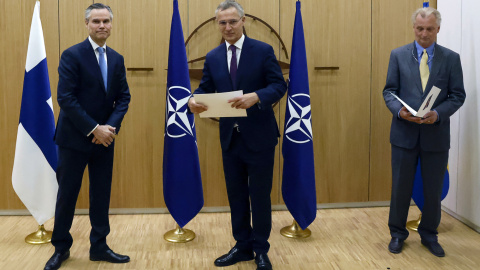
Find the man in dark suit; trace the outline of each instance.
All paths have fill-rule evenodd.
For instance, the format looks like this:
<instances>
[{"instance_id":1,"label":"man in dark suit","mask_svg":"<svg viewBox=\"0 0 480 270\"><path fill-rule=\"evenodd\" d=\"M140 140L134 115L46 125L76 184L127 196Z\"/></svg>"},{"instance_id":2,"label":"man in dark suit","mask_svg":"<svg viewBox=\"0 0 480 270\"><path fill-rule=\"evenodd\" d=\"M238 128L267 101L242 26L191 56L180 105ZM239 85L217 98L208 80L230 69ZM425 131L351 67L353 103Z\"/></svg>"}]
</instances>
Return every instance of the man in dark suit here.
<instances>
[{"instance_id":1,"label":"man in dark suit","mask_svg":"<svg viewBox=\"0 0 480 270\"><path fill-rule=\"evenodd\" d=\"M231 212L232 229L236 245L226 254L215 260L215 266L228 266L240 261L255 260L259 269L273 269L267 254L269 247L268 239L271 231L271 195L275 147L278 142L279 132L272 106L276 102L286 93L286 84L271 46L243 35L243 27L245 19L243 9L236 1L223 1L216 10L216 19L221 33L226 42L209 52L206 57L201 83L194 93L199 94L243 90L244 95L230 100L231 106L238 109L247 109L247 117L220 118L220 136L226 185ZM192 98L188 102L191 112L199 113L209 109Z\"/></svg>"},{"instance_id":2,"label":"man in dark suit","mask_svg":"<svg viewBox=\"0 0 480 270\"><path fill-rule=\"evenodd\" d=\"M52 242L55 247L55 252L45 266L45 270L58 269L63 261L68 259L73 240L69 232L73 220L75 207L84 171L88 164L90 187L90 219L92 227L90 235L90 261L107 261L113 263L125 263L130 260L128 256L116 254L107 245L106 238L110 230L108 215L111 189L114 148L114 140L120 129L121 123L128 109L130 98L123 57L105 44L111 30L113 15L110 7L98 3L87 7L85 14L85 23L90 36L84 41L69 48L63 52L58 69L59 75L57 98L60 108L55 137L55 141L58 146L58 156L57 179L59 185Z\"/></svg>"},{"instance_id":3,"label":"man in dark suit","mask_svg":"<svg viewBox=\"0 0 480 270\"><path fill-rule=\"evenodd\" d=\"M412 192L417 163L420 158L425 202L422 214L422 219L418 229L422 244L427 247L432 254L442 257L446 254L438 242L437 231L441 216L441 196L443 181L447 167L450 144L450 124L449 117L455 113L463 104L466 96L463 83L462 69L459 55L448 49L436 44L436 36L440 29L441 17L440 13L432 8L420 8L413 14L412 19L415 38L415 42L393 50L391 54L386 83L383 94L387 107L393 113L390 140L392 147L392 190L389 221L389 226L392 239L388 248L391 253L401 253L404 241L409 234L406 228L406 223ZM434 85L442 90L434 103L431 111L426 114L421 118L414 116L390 93L394 93L413 108L419 108Z\"/></svg>"}]
</instances>

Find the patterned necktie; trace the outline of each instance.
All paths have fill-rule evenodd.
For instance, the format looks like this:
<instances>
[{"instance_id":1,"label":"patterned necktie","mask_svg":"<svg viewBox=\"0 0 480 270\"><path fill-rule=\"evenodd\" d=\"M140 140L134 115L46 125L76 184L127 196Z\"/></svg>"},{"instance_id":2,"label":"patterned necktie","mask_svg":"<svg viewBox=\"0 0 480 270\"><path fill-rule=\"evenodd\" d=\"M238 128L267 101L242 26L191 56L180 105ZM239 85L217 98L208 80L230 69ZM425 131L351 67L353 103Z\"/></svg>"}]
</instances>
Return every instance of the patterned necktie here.
<instances>
[{"instance_id":1,"label":"patterned necktie","mask_svg":"<svg viewBox=\"0 0 480 270\"><path fill-rule=\"evenodd\" d=\"M420 68L419 66L422 85L423 92L424 92L428 81L429 75L430 73L428 65L428 55L425 49L424 49L422 57L420 63Z\"/></svg>"},{"instance_id":2,"label":"patterned necktie","mask_svg":"<svg viewBox=\"0 0 480 270\"><path fill-rule=\"evenodd\" d=\"M105 52L104 48L100 47L97 48L97 49L99 53L99 64L102 75L103 81L104 81L105 91L107 91L107 64L105 58Z\"/></svg>"},{"instance_id":3,"label":"patterned necktie","mask_svg":"<svg viewBox=\"0 0 480 270\"><path fill-rule=\"evenodd\" d=\"M230 45L229 47L232 53L232 55L230 65L230 74L232 82L233 88L235 91L236 87L236 81L237 65L236 48L234 45Z\"/></svg>"}]
</instances>

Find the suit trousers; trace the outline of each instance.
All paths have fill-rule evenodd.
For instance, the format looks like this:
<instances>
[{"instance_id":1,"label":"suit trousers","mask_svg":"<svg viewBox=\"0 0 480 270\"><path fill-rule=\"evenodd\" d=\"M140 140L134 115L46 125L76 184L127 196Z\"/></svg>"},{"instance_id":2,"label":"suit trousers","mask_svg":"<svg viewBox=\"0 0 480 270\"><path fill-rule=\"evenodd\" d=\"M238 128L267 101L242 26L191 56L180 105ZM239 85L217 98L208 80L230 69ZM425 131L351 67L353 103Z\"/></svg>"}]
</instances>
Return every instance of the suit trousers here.
<instances>
[{"instance_id":1,"label":"suit trousers","mask_svg":"<svg viewBox=\"0 0 480 270\"><path fill-rule=\"evenodd\" d=\"M413 149L406 149L392 145L392 188L389 219L388 223L392 237L397 237L403 240L407 238L409 234L406 228L406 223L413 190L413 185L419 157L423 182L424 204L421 222L418 229L421 238L427 241L437 241L437 229L440 223L441 215L441 197L445 173L447 169L448 159L448 150L439 152L424 151L418 146Z\"/></svg>"},{"instance_id":2,"label":"suit trousers","mask_svg":"<svg viewBox=\"0 0 480 270\"><path fill-rule=\"evenodd\" d=\"M98 253L107 250L106 238L110 231L108 212L109 210L114 152L114 143L107 148L102 145L95 145L90 152L83 152L72 149L58 146L58 155L57 178L59 187L56 204L54 228L52 238L52 243L55 247L56 251L63 252L69 250L73 243L73 239L70 233L74 215L75 207L82 182L83 175L86 167L88 164L89 180L89 215L92 228L90 235L90 253Z\"/></svg>"},{"instance_id":3,"label":"suit trousers","mask_svg":"<svg viewBox=\"0 0 480 270\"><path fill-rule=\"evenodd\" d=\"M222 152L225 178L228 198L231 210L231 217L233 237L236 241L236 247L242 250L252 250L259 254L268 252L270 246L268 240L271 230L271 196L275 147L265 150L257 152L249 150L242 138L242 134L236 129L234 129L230 146Z\"/></svg>"}]
</instances>

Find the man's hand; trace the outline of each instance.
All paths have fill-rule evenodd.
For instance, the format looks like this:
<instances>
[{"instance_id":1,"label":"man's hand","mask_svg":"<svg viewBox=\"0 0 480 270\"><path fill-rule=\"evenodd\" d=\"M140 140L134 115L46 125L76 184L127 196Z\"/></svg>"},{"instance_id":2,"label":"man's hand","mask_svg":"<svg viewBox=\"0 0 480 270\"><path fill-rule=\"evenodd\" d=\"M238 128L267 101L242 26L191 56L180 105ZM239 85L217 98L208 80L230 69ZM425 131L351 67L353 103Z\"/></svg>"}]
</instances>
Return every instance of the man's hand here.
<instances>
[{"instance_id":1,"label":"man's hand","mask_svg":"<svg viewBox=\"0 0 480 270\"><path fill-rule=\"evenodd\" d=\"M421 123L424 124L433 124L437 121L438 117L437 112L433 111L430 111L424 115L421 119Z\"/></svg>"},{"instance_id":2,"label":"man's hand","mask_svg":"<svg viewBox=\"0 0 480 270\"><path fill-rule=\"evenodd\" d=\"M232 103L231 106L232 108L241 109L248 109L259 101L259 96L255 93L250 93L242 95L241 97L236 97L232 99L228 100L228 103Z\"/></svg>"},{"instance_id":3,"label":"man's hand","mask_svg":"<svg viewBox=\"0 0 480 270\"><path fill-rule=\"evenodd\" d=\"M204 112L204 111L208 110L208 107L200 103L196 103L194 98L192 97L191 97L188 102L188 106L189 106L191 112L195 114Z\"/></svg>"},{"instance_id":4,"label":"man's hand","mask_svg":"<svg viewBox=\"0 0 480 270\"><path fill-rule=\"evenodd\" d=\"M419 124L421 124L422 119L420 117L416 117L411 114L406 108L407 107L402 107L400 111L400 117L405 120Z\"/></svg>"},{"instance_id":5,"label":"man's hand","mask_svg":"<svg viewBox=\"0 0 480 270\"><path fill-rule=\"evenodd\" d=\"M115 130L116 128L109 125L100 125L93 131L94 137L91 143L100 144L101 144L107 147L113 142L116 136Z\"/></svg>"},{"instance_id":6,"label":"man's hand","mask_svg":"<svg viewBox=\"0 0 480 270\"><path fill-rule=\"evenodd\" d=\"M400 117L405 120L419 124L433 124L437 121L438 117L437 113L435 111L431 111L425 114L422 118L413 116L404 106L400 111Z\"/></svg>"}]
</instances>

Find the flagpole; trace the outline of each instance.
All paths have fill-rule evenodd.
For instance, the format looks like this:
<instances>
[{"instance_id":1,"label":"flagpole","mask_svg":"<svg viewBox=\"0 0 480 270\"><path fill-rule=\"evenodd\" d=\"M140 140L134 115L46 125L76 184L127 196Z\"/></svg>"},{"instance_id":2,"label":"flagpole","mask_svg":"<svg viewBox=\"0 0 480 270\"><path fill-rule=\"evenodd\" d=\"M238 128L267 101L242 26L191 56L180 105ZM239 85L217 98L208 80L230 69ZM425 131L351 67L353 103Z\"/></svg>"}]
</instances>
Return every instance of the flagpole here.
<instances>
[{"instance_id":1,"label":"flagpole","mask_svg":"<svg viewBox=\"0 0 480 270\"><path fill-rule=\"evenodd\" d=\"M301 238L307 238L311 235L311 231L307 228L304 230L302 230L298 223L294 220L292 224L292 225L282 228L280 232L282 236L290 238L298 239Z\"/></svg>"},{"instance_id":2,"label":"flagpole","mask_svg":"<svg viewBox=\"0 0 480 270\"><path fill-rule=\"evenodd\" d=\"M193 240L196 236L194 232L188 229L181 228L177 223L176 225L176 229L172 230L169 231L164 234L164 239L169 242L176 243L185 243Z\"/></svg>"},{"instance_id":3,"label":"flagpole","mask_svg":"<svg viewBox=\"0 0 480 270\"><path fill-rule=\"evenodd\" d=\"M52 235L52 231L49 231L45 230L43 223L41 226L40 224L37 231L30 234L25 238L25 242L29 244L36 245L50 243Z\"/></svg>"}]
</instances>

